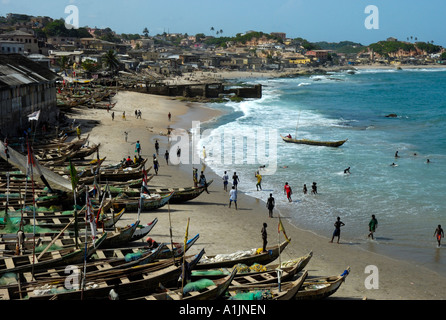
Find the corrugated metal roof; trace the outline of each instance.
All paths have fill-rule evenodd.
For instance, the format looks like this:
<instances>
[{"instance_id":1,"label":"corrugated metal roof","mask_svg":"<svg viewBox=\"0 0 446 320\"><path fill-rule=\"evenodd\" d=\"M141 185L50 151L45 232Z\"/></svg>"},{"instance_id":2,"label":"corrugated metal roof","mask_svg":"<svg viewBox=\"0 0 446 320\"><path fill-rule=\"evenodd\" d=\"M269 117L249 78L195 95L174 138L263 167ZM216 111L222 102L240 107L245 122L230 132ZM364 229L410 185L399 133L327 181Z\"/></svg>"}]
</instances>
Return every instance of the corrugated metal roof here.
<instances>
[{"instance_id":1,"label":"corrugated metal roof","mask_svg":"<svg viewBox=\"0 0 446 320\"><path fill-rule=\"evenodd\" d=\"M48 82L57 79L58 75L52 72L52 71L20 54L4 54L0 56L0 88L24 85L34 83L39 83Z\"/></svg>"}]
</instances>

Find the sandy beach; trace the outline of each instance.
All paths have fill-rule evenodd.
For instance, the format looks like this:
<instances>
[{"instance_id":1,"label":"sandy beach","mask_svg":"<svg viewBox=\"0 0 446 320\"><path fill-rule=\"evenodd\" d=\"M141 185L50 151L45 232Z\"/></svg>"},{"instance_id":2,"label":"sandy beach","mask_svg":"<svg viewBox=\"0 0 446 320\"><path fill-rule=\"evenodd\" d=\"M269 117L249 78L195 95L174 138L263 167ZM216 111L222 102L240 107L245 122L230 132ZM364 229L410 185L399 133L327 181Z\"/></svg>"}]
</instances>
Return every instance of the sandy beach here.
<instances>
[{"instance_id":1,"label":"sandy beach","mask_svg":"<svg viewBox=\"0 0 446 320\"><path fill-rule=\"evenodd\" d=\"M111 111L100 109L76 109L77 113L69 116L81 124L82 136L90 133L90 143L101 143L100 156L107 157L106 163L115 163L130 155L135 156L135 144L138 139L141 144L143 157L149 157L148 167L152 165L151 159L155 151L154 146L155 140L160 141L159 174L150 181L150 187L168 186L173 187L193 186L192 164L167 165L163 155L166 149L174 146L174 142L168 142L166 134L168 126L178 129L190 129L192 120L205 122L219 117L219 112L203 105L188 103L165 97L129 92L118 92L114 99L117 103ZM281 217L287 234L291 241L281 256L282 261L297 258L313 250L313 257L307 267L310 276L326 276L339 275L350 265L351 273L338 291L330 298L335 299L420 300L437 300L446 298L445 290L446 278L442 277L426 268L372 253L358 248L354 243L342 242L338 244L329 242L331 235L317 235L309 231L302 230L288 223L286 215ZM214 180L209 189L209 194L204 193L197 198L187 203L167 206L150 213L142 213L142 224L148 223L156 217L160 220L149 235L158 242L170 242L169 231L171 222L173 241L178 242L184 241L187 219L190 218L189 237L200 234L198 242L191 248L189 253L193 254L204 248L209 255L262 247L261 229L264 222L268 224L268 245L275 245L284 239L282 234L278 235L278 210L274 211L274 218L268 218L268 212L264 202L238 192L238 209L228 208L229 196L223 189L221 175L204 168L207 180ZM136 213L125 213L121 225L133 223L136 218ZM375 277L374 288L368 289L371 275ZM275 198L284 197L281 189L274 192ZM367 271L367 266L377 266L373 275ZM135 110L142 110L142 119L135 118ZM99 125L92 125L91 120L99 121ZM169 111L172 115L172 121L167 120ZM121 118L124 111L127 119ZM440 255L442 250L437 250L436 254ZM171 158L177 155L172 151ZM124 132L128 132L127 141ZM370 246L377 245L371 241ZM112 111L115 116L112 121Z\"/></svg>"}]
</instances>

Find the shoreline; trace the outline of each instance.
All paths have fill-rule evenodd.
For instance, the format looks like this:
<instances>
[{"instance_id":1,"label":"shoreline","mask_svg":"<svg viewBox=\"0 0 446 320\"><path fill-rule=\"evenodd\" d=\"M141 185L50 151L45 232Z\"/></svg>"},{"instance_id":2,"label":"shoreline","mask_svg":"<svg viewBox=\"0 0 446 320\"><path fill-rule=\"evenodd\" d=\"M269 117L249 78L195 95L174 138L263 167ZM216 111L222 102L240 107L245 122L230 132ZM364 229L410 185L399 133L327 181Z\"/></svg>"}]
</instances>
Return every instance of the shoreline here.
<instances>
[{"instance_id":1,"label":"shoreline","mask_svg":"<svg viewBox=\"0 0 446 320\"><path fill-rule=\"evenodd\" d=\"M446 298L442 286L446 284L446 279L423 267L419 267L403 261L365 251L363 249L347 243L335 244L328 243L329 239L307 230L303 230L289 223L286 217L282 217L282 223L291 242L281 256L282 261L297 258L313 250L313 257L307 267L310 276L328 276L341 274L347 266L351 266L351 274L332 299L348 299L407 300L442 299ZM169 230L172 226L173 241L182 243L188 217L190 218L189 237L199 233L200 237L196 244L189 250L192 255L204 247L209 255L261 247L262 243L260 232L263 222L268 222L268 245L274 245L278 242L277 223L277 209L274 213L274 218L269 218L264 201L239 192L239 211L228 207L228 195L223 190L221 177L206 166L204 171L208 181L214 179L209 189L210 194L204 193L197 198L184 204L164 207L153 212L141 214L141 224L146 224L156 217L160 220L149 236L160 242L170 242ZM121 92L115 97L118 101L114 109L116 115L125 110L129 113L134 107L133 101L141 101L142 119L135 119L135 115L129 115L125 121L115 116L114 123L105 110L83 110L79 112L88 119L100 118L100 125L89 128L90 141L101 144L101 156L107 155L107 163L117 162L125 156L124 152L134 155L134 142L140 137L143 157L151 157L154 152L153 143L157 138L161 145L159 159L161 167L158 175L149 182L150 187L166 186L181 187L192 185L192 164L167 165L162 155L169 146L166 136L160 134L169 125L178 129L185 127L190 120L208 121L219 116L219 112L204 105L186 103L165 97ZM379 271L379 289L366 289L365 282L369 274L365 273L365 268L369 265L375 265ZM133 223L137 213L126 213L121 223ZM127 143L124 139L123 131L131 127ZM170 110L173 116L171 124L167 120L167 114ZM158 104L150 113L146 108ZM170 147L175 145L172 141Z\"/></svg>"}]
</instances>

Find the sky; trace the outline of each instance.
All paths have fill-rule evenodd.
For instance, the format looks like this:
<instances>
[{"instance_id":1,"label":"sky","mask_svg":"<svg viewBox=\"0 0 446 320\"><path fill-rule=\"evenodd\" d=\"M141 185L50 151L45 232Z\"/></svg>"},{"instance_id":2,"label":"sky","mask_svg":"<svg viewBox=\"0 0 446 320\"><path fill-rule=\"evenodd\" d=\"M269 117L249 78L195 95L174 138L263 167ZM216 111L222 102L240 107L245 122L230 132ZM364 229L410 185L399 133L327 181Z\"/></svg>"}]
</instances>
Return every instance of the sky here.
<instances>
[{"instance_id":1,"label":"sky","mask_svg":"<svg viewBox=\"0 0 446 320\"><path fill-rule=\"evenodd\" d=\"M366 45L392 37L406 41L408 37L417 37L419 41L430 41L446 47L446 34L443 22L446 11L446 0L431 0L424 2L417 0L245 0L226 0L222 1L208 0L119 0L0 0L0 15L4 16L8 13L17 13L55 18L67 18L71 12L65 13L65 8L70 5L77 6L79 14L79 25L102 28L109 27L118 33L140 33L147 27L150 35L160 34L164 32L215 35L216 30L223 30L222 36L231 36L251 30L268 33L275 32L284 32L290 38L302 37L312 42L322 41L335 42L349 40ZM373 5L373 11L365 11L369 5Z\"/></svg>"}]
</instances>

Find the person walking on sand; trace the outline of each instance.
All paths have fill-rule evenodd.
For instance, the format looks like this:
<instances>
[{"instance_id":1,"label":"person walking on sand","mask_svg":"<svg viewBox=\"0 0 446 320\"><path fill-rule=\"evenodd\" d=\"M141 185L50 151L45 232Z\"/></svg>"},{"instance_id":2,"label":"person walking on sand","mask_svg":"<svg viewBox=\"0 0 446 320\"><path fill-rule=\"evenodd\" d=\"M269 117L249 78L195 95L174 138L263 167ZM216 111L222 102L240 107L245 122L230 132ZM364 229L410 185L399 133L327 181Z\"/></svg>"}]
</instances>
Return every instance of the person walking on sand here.
<instances>
[{"instance_id":1,"label":"person walking on sand","mask_svg":"<svg viewBox=\"0 0 446 320\"><path fill-rule=\"evenodd\" d=\"M268 208L269 214L269 218L273 218L273 210L275 206L275 200L271 193L270 192L270 196L267 200L266 207Z\"/></svg>"},{"instance_id":2,"label":"person walking on sand","mask_svg":"<svg viewBox=\"0 0 446 320\"><path fill-rule=\"evenodd\" d=\"M224 174L222 178L223 182L223 187L225 192L226 191L227 193L227 188L229 177L226 170L225 172L224 170Z\"/></svg>"},{"instance_id":3,"label":"person walking on sand","mask_svg":"<svg viewBox=\"0 0 446 320\"><path fill-rule=\"evenodd\" d=\"M262 226L261 233L263 242L263 246L262 248L263 252L265 252L267 251L266 248L268 242L267 239L267 223L263 223L263 228Z\"/></svg>"},{"instance_id":4,"label":"person walking on sand","mask_svg":"<svg viewBox=\"0 0 446 320\"><path fill-rule=\"evenodd\" d=\"M233 188L234 186L237 191L237 186L239 181L240 181L238 176L237 175L235 171L232 177L233 183Z\"/></svg>"},{"instance_id":5,"label":"person walking on sand","mask_svg":"<svg viewBox=\"0 0 446 320\"><path fill-rule=\"evenodd\" d=\"M79 125L76 129L78 139L80 139L81 134L81 130Z\"/></svg>"},{"instance_id":6,"label":"person walking on sand","mask_svg":"<svg viewBox=\"0 0 446 320\"><path fill-rule=\"evenodd\" d=\"M199 182L200 187L204 187L205 191L209 194L209 193L207 189L207 182L204 174L202 170L200 175Z\"/></svg>"},{"instance_id":7,"label":"person walking on sand","mask_svg":"<svg viewBox=\"0 0 446 320\"><path fill-rule=\"evenodd\" d=\"M237 191L235 187L236 186L232 186L232 189L230 191L230 195L229 208L231 208L231 203L234 202L236 211L237 209Z\"/></svg>"},{"instance_id":8,"label":"person walking on sand","mask_svg":"<svg viewBox=\"0 0 446 320\"><path fill-rule=\"evenodd\" d=\"M334 238L336 237L338 238L337 242L339 245L340 238L341 226L342 226L346 225L340 220L340 217L337 217L337 219L335 223L334 222L335 229L333 233L332 238L330 242L331 243L333 243Z\"/></svg>"},{"instance_id":9,"label":"person walking on sand","mask_svg":"<svg viewBox=\"0 0 446 320\"><path fill-rule=\"evenodd\" d=\"M368 237L371 237L373 241L374 237L373 235L376 230L378 223L377 218L376 220L375 215L372 215L372 217L369 223L369 232Z\"/></svg>"},{"instance_id":10,"label":"person walking on sand","mask_svg":"<svg viewBox=\"0 0 446 320\"><path fill-rule=\"evenodd\" d=\"M259 191L259 187L261 191L262 189L261 185L262 177L259 172L258 170L255 175L255 176L257 179L256 187L258 192Z\"/></svg>"},{"instance_id":11,"label":"person walking on sand","mask_svg":"<svg viewBox=\"0 0 446 320\"><path fill-rule=\"evenodd\" d=\"M441 245L441 240L442 236L444 239L444 232L442 228L441 229L441 225L438 225L438 226L435 231L434 234L434 236L436 236L438 244L438 247L442 246Z\"/></svg>"},{"instance_id":12,"label":"person walking on sand","mask_svg":"<svg viewBox=\"0 0 446 320\"><path fill-rule=\"evenodd\" d=\"M159 145L158 140L156 140L155 145L156 155L159 155Z\"/></svg>"},{"instance_id":13,"label":"person walking on sand","mask_svg":"<svg viewBox=\"0 0 446 320\"><path fill-rule=\"evenodd\" d=\"M167 149L166 148L165 155L164 156L167 164L168 166L169 157L169 153Z\"/></svg>"},{"instance_id":14,"label":"person walking on sand","mask_svg":"<svg viewBox=\"0 0 446 320\"><path fill-rule=\"evenodd\" d=\"M284 188L284 192L286 195L289 202L292 202L291 196L292 194L292 190L289 184L287 183L289 182L286 182Z\"/></svg>"},{"instance_id":15,"label":"person walking on sand","mask_svg":"<svg viewBox=\"0 0 446 320\"><path fill-rule=\"evenodd\" d=\"M155 156L153 159L153 165L155 172L156 175L158 175L159 164L157 159Z\"/></svg>"}]
</instances>

